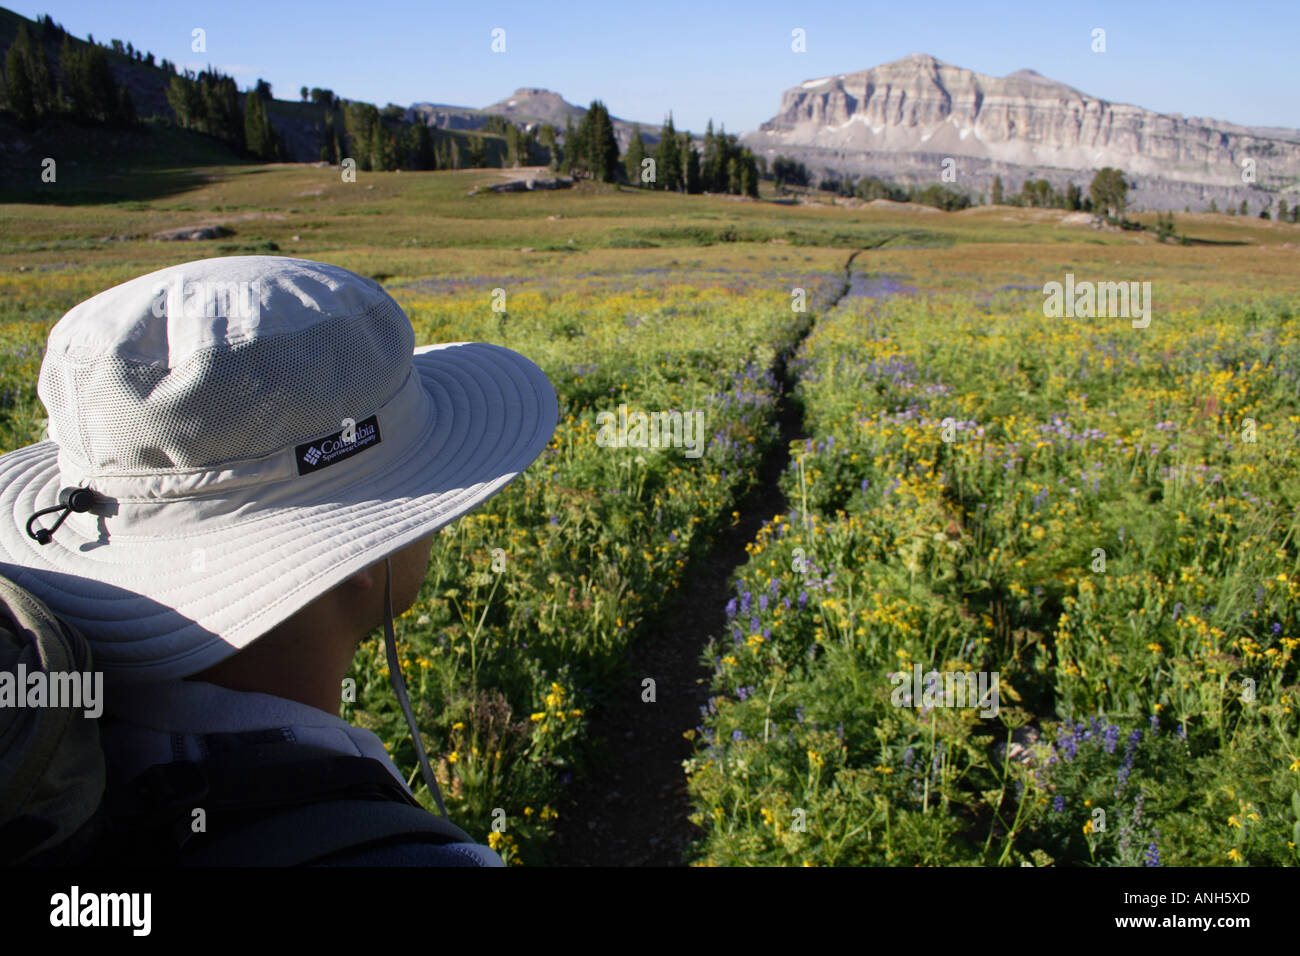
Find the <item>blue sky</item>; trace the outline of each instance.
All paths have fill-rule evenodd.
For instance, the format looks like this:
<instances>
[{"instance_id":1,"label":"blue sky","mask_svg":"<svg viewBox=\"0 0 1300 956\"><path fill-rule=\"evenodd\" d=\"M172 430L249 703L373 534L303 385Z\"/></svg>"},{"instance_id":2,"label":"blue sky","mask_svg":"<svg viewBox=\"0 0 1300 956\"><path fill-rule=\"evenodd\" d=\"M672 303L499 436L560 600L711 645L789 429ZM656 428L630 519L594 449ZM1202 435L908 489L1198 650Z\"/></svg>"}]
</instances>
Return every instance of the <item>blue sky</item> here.
<instances>
[{"instance_id":1,"label":"blue sky","mask_svg":"<svg viewBox=\"0 0 1300 956\"><path fill-rule=\"evenodd\" d=\"M1092 95L1162 111L1219 118L1247 124L1299 127L1300 0L1225 3L1200 0L1063 3L1057 0L978 2L729 3L614 0L610 2L420 3L379 0L164 2L156 0L44 0L38 4L14 3L10 7L31 18L47 11L78 37L91 33L101 42L116 37L180 63L216 64L245 86L265 77L278 97L295 97L301 85L329 87L341 96L378 103L428 101L479 107L501 99L520 86L548 87L581 106L598 97L619 117L656 123L671 109L678 127L700 132L710 117L735 132L752 129L777 111L782 90L815 77L855 71L919 51L992 76L1028 67ZM190 52L191 29L206 29L207 54ZM1106 53L1091 52L1092 30L1106 29ZM492 29L505 29L505 53L492 53ZM805 30L806 53L791 51L791 32Z\"/></svg>"}]
</instances>

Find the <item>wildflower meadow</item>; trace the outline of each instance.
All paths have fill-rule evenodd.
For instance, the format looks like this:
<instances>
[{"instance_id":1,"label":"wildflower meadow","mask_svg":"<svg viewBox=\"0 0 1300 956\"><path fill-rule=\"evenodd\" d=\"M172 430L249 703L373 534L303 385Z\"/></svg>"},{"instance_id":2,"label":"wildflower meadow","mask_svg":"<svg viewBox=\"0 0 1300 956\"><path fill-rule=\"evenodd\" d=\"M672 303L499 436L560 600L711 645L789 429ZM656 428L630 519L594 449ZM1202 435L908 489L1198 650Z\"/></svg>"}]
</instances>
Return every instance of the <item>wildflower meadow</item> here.
<instances>
[{"instance_id":1,"label":"wildflower meadow","mask_svg":"<svg viewBox=\"0 0 1300 956\"><path fill-rule=\"evenodd\" d=\"M56 205L0 205L0 443L6 451L41 439L45 421L35 387L48 329L75 303L136 275L201 256L270 253L332 262L380 280L410 316L418 342L489 341L515 349L541 365L559 394L561 420L548 449L498 496L438 534L423 591L395 626L412 705L452 820L514 865L581 861L581 851L557 846L560 825L606 802L573 796L614 751L668 748L670 773L625 784L631 813L670 824L665 795L681 794L690 840L678 861L697 865L1022 865L1043 866L1294 865L1300 840L1300 706L1297 675L1300 493L1293 453L1300 435L1300 274L1274 223L1189 217L1205 246L1159 246L1148 235L1072 233L1036 210L972 209L917 218L889 210L653 193L593 183L547 194L478 191L489 171L366 173L363 185L341 184L336 170L288 165L219 168L176 193L69 211ZM342 717L377 733L423 804L430 806L378 632L360 646L342 692ZM1126 317L1053 316L1043 286L1069 274L1149 282L1148 325ZM709 636L682 650L691 674L636 671L633 651L700 628ZM230 220L229 241L157 242L145 237L192 221L197 211ZM643 730L599 745L618 706ZM666 701L700 700L678 725Z\"/></svg>"},{"instance_id":2,"label":"wildflower meadow","mask_svg":"<svg viewBox=\"0 0 1300 956\"><path fill-rule=\"evenodd\" d=\"M709 656L715 693L703 710L689 769L699 824L708 831L698 860L712 864L893 864L1294 865L1300 840L1300 695L1296 669L1300 494L1291 454L1300 433L1300 348L1293 297L1168 293L1160 322L1139 330L1127 322L1050 319L1034 294L877 295L865 274L805 340L793 365L810 438L795 445L783 483L791 510L772 517L755 539ZM996 674L1000 699L982 712L944 696L895 693L914 672Z\"/></svg>"}]
</instances>

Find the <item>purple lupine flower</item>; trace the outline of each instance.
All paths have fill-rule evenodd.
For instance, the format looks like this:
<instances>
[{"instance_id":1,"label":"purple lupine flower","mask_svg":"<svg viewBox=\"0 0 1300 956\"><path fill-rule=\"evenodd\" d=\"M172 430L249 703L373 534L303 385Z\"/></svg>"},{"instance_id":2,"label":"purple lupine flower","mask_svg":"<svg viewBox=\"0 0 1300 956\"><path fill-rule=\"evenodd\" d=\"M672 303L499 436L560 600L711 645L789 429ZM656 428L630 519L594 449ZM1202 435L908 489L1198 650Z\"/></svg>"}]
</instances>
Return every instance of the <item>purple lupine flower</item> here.
<instances>
[{"instance_id":1,"label":"purple lupine flower","mask_svg":"<svg viewBox=\"0 0 1300 956\"><path fill-rule=\"evenodd\" d=\"M804 710L802 706L798 706L795 708L795 712L798 723L804 723Z\"/></svg>"},{"instance_id":2,"label":"purple lupine flower","mask_svg":"<svg viewBox=\"0 0 1300 956\"><path fill-rule=\"evenodd\" d=\"M1271 626L1271 630L1274 635L1276 635L1280 633L1282 629L1282 625L1278 622L1275 621Z\"/></svg>"},{"instance_id":3,"label":"purple lupine flower","mask_svg":"<svg viewBox=\"0 0 1300 956\"><path fill-rule=\"evenodd\" d=\"M732 598L728 602L726 606L726 613L729 620L736 615L738 605L736 599Z\"/></svg>"},{"instance_id":4,"label":"purple lupine flower","mask_svg":"<svg viewBox=\"0 0 1300 956\"><path fill-rule=\"evenodd\" d=\"M1140 729L1135 729L1127 739L1125 753L1117 777L1117 793L1124 788L1131 773L1137 749L1142 733Z\"/></svg>"},{"instance_id":5,"label":"purple lupine flower","mask_svg":"<svg viewBox=\"0 0 1300 956\"><path fill-rule=\"evenodd\" d=\"M798 597L798 608L801 610L805 608L808 600L808 595L806 591L801 591Z\"/></svg>"},{"instance_id":6,"label":"purple lupine flower","mask_svg":"<svg viewBox=\"0 0 1300 956\"><path fill-rule=\"evenodd\" d=\"M906 769L911 769L915 758L915 747L910 746L905 749L903 757L903 764Z\"/></svg>"},{"instance_id":7,"label":"purple lupine flower","mask_svg":"<svg viewBox=\"0 0 1300 956\"><path fill-rule=\"evenodd\" d=\"M1150 728L1153 734L1153 735L1158 734L1159 724L1158 715L1153 714L1150 719Z\"/></svg>"},{"instance_id":8,"label":"purple lupine flower","mask_svg":"<svg viewBox=\"0 0 1300 956\"><path fill-rule=\"evenodd\" d=\"M790 599L787 597L783 599L783 606L786 611L790 610L792 605Z\"/></svg>"},{"instance_id":9,"label":"purple lupine flower","mask_svg":"<svg viewBox=\"0 0 1300 956\"><path fill-rule=\"evenodd\" d=\"M1077 755L1077 740L1074 731L1067 725L1060 737L1058 744L1066 762L1072 762Z\"/></svg>"},{"instance_id":10,"label":"purple lupine flower","mask_svg":"<svg viewBox=\"0 0 1300 956\"><path fill-rule=\"evenodd\" d=\"M1064 812L1065 802L1065 798L1063 795L1059 795L1054 798L1053 805L1053 810L1058 813Z\"/></svg>"},{"instance_id":11,"label":"purple lupine flower","mask_svg":"<svg viewBox=\"0 0 1300 956\"><path fill-rule=\"evenodd\" d=\"M768 595L765 594L760 595L758 603L760 612L766 611L768 604Z\"/></svg>"},{"instance_id":12,"label":"purple lupine flower","mask_svg":"<svg viewBox=\"0 0 1300 956\"><path fill-rule=\"evenodd\" d=\"M752 599L751 593L747 590L743 592L739 609L741 613L746 613L749 611Z\"/></svg>"},{"instance_id":13,"label":"purple lupine flower","mask_svg":"<svg viewBox=\"0 0 1300 956\"><path fill-rule=\"evenodd\" d=\"M760 620L756 617L752 617L750 623L750 633L755 634L759 632L760 628Z\"/></svg>"},{"instance_id":14,"label":"purple lupine flower","mask_svg":"<svg viewBox=\"0 0 1300 956\"><path fill-rule=\"evenodd\" d=\"M735 741L739 741L744 739L742 731L737 729L732 732L732 739Z\"/></svg>"},{"instance_id":15,"label":"purple lupine flower","mask_svg":"<svg viewBox=\"0 0 1300 956\"><path fill-rule=\"evenodd\" d=\"M1158 848L1156 843L1152 842L1147 849L1144 861L1145 865L1149 867L1155 867L1160 865Z\"/></svg>"},{"instance_id":16,"label":"purple lupine flower","mask_svg":"<svg viewBox=\"0 0 1300 956\"><path fill-rule=\"evenodd\" d=\"M1118 740L1120 728L1114 724L1106 726L1104 747L1106 754L1113 754Z\"/></svg>"}]
</instances>

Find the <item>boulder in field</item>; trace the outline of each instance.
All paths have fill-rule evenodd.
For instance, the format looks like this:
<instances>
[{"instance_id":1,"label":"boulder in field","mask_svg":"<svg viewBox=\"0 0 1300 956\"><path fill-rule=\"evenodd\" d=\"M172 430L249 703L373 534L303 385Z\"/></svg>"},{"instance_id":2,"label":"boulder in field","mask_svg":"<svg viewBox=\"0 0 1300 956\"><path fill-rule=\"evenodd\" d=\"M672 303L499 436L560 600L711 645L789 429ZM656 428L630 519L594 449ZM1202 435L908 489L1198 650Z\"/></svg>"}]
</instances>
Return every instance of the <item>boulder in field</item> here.
<instances>
[{"instance_id":1,"label":"boulder in field","mask_svg":"<svg viewBox=\"0 0 1300 956\"><path fill-rule=\"evenodd\" d=\"M232 231L223 226L217 225L201 225L176 228L162 231L153 234L152 239L162 241L203 240L221 238L233 235Z\"/></svg>"}]
</instances>

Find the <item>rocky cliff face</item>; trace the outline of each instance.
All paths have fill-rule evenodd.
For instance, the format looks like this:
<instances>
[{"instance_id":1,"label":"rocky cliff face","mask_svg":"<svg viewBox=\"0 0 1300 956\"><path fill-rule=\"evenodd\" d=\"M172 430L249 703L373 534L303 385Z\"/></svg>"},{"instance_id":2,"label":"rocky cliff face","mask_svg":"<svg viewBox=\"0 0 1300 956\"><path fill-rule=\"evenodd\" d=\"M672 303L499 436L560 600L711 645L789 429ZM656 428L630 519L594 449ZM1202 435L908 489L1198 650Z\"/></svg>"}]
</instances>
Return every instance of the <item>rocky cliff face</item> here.
<instances>
[{"instance_id":1,"label":"rocky cliff face","mask_svg":"<svg viewBox=\"0 0 1300 956\"><path fill-rule=\"evenodd\" d=\"M1001 174L1008 192L1018 190L1019 180L1030 176L1060 183L1072 180L1086 187L1093 171L1107 165L1124 169L1136 188L1132 197L1146 208L1166 208L1218 198L1220 202L1245 198L1256 208L1276 190L1300 181L1300 130L1251 129L1224 122L1164 114L1095 98L1027 69L997 79L954 66L920 53L864 71L812 80L784 93L778 113L743 140L769 157L782 154L801 159L814 170L883 175L915 181L939 181L944 158L956 159L957 185L987 191L994 175ZM1242 161L1255 159L1255 184L1242 183Z\"/></svg>"}]
</instances>

